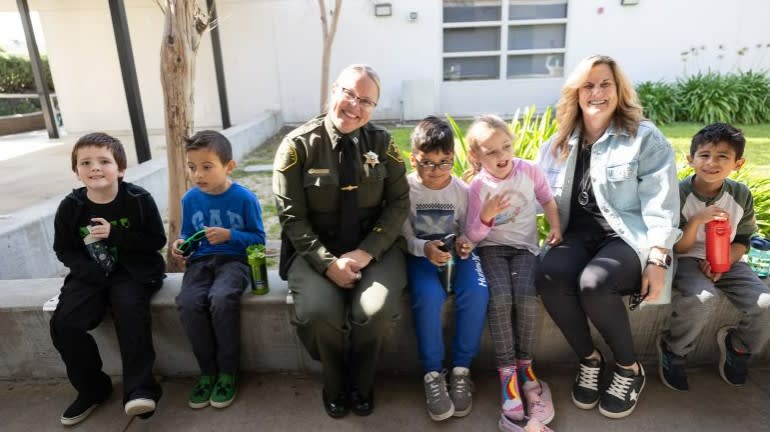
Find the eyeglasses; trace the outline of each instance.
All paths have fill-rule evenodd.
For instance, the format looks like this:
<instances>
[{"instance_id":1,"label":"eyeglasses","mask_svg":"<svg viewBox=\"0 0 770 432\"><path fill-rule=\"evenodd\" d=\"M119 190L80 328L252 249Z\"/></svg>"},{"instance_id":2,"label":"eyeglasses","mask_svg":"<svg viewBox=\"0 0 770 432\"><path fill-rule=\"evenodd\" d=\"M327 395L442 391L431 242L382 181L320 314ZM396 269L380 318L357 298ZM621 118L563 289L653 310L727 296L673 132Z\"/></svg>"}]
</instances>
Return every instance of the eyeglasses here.
<instances>
[{"instance_id":1,"label":"eyeglasses","mask_svg":"<svg viewBox=\"0 0 770 432\"><path fill-rule=\"evenodd\" d=\"M357 96L353 90L341 87L342 94L344 99L345 100L350 103L355 103L365 110L371 112L377 105L377 103L370 99L366 97L361 97Z\"/></svg>"},{"instance_id":2,"label":"eyeglasses","mask_svg":"<svg viewBox=\"0 0 770 432\"><path fill-rule=\"evenodd\" d=\"M426 160L420 161L422 160L417 160L417 164L420 168L428 170L434 170L438 168L443 171L447 171L453 168L454 163L453 161L441 162L437 164L431 161Z\"/></svg>"}]
</instances>

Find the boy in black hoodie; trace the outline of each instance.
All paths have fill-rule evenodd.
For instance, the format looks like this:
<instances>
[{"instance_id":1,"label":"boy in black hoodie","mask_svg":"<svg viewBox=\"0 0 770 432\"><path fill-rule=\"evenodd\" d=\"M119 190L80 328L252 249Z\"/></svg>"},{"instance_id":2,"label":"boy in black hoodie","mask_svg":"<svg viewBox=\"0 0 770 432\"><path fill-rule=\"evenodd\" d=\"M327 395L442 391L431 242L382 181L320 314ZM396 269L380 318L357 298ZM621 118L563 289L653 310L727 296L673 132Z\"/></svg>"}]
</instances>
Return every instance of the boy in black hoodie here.
<instances>
[{"instance_id":1,"label":"boy in black hoodie","mask_svg":"<svg viewBox=\"0 0 770 432\"><path fill-rule=\"evenodd\" d=\"M147 418L152 415L162 392L152 373L155 356L151 331L150 298L161 286L165 268L163 259L159 252L166 242L164 227L156 205L148 191L122 180L127 166L125 151L119 140L103 133L93 133L81 137L74 146L71 156L72 169L85 186L74 190L60 204L55 217L54 249L58 258L70 271L64 281L57 308L50 322L53 344L62 356L71 383L78 393L77 398L61 415L61 424L74 425L88 417L97 405L109 399L112 389L111 378L102 371L102 363L95 340L88 332L101 322L107 305L111 306L123 364L123 402L126 415Z\"/></svg>"}]
</instances>

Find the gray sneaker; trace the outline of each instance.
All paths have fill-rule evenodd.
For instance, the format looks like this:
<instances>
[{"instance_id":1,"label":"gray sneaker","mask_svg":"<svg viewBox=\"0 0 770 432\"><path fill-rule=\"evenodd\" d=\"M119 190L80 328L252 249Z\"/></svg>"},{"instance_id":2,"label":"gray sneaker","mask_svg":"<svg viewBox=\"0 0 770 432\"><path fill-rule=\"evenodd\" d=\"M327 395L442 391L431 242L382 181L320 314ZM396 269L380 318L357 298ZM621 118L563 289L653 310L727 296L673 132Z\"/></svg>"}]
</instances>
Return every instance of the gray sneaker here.
<instances>
[{"instance_id":1,"label":"gray sneaker","mask_svg":"<svg viewBox=\"0 0 770 432\"><path fill-rule=\"evenodd\" d=\"M458 417L463 417L468 415L472 409L472 401L473 383L470 377L470 372L468 368L462 367L453 367L449 385L450 389L450 397L455 409L453 416Z\"/></svg>"},{"instance_id":2,"label":"gray sneaker","mask_svg":"<svg viewBox=\"0 0 770 432\"><path fill-rule=\"evenodd\" d=\"M433 371L424 374L424 387L426 399L426 405L428 413L432 420L437 421L445 420L453 416L455 412L455 408L451 399L447 391L447 387L445 378L446 371L439 372Z\"/></svg>"}]
</instances>

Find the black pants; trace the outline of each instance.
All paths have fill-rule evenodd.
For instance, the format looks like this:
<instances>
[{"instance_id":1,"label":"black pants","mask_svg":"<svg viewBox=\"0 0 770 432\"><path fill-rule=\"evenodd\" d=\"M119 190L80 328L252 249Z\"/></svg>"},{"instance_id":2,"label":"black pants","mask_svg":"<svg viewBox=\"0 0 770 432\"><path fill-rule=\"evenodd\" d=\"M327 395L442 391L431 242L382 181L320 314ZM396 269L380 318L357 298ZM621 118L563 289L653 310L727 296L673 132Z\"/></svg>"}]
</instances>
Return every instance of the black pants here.
<instances>
[{"instance_id":1,"label":"black pants","mask_svg":"<svg viewBox=\"0 0 770 432\"><path fill-rule=\"evenodd\" d=\"M639 289L641 281L641 269L638 256L633 249L620 238L613 237L596 240L580 233L567 232L561 244L548 251L541 264L536 281L538 291L548 312L580 359L590 356L594 348L588 324L589 318L612 350L616 362L622 365L632 365L636 360L628 315L622 296L630 294Z\"/></svg>"},{"instance_id":2,"label":"black pants","mask_svg":"<svg viewBox=\"0 0 770 432\"><path fill-rule=\"evenodd\" d=\"M138 398L147 398L158 401L163 392L151 373L155 357L151 329L151 317L149 303L156 287L147 287L131 279L125 270L119 268L108 279L107 283L103 285L88 283L73 277L68 277L60 293L58 305L50 322L51 337L65 364L69 380L80 395L95 401L105 398L111 392L111 380L102 370L102 362L95 340L88 332L96 327L102 321L107 305L111 306L122 359L124 392L123 402Z\"/></svg>"}]
</instances>

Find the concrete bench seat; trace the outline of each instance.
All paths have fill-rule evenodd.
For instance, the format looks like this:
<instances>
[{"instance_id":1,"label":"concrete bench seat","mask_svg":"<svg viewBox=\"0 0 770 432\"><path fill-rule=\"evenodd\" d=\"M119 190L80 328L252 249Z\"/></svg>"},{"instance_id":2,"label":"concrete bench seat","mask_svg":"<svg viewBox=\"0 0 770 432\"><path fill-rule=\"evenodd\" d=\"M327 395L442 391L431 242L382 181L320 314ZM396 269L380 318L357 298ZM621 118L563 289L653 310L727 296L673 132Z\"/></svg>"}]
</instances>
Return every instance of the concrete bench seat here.
<instances>
[{"instance_id":1,"label":"concrete bench seat","mask_svg":"<svg viewBox=\"0 0 770 432\"><path fill-rule=\"evenodd\" d=\"M64 278L0 280L0 379L63 377L65 373L60 357L51 343L48 324L51 314L43 311L43 304L58 294ZM314 372L320 369L319 364L310 359L296 336L290 320L293 310L287 299L287 285L272 269L269 273L270 292L263 296L256 296L247 291L242 301L242 369L246 371L265 372L297 371ZM174 300L181 287L182 274L169 274L162 287L152 299L153 334L156 351L156 372L164 376L193 375L199 371L187 339L180 324ZM404 294L401 316L391 327L382 351L381 369L401 373L416 373L420 371L408 294ZM648 306L630 313L635 349L644 363L656 363L656 336L667 326L670 306ZM543 365L574 365L575 357L560 332L542 307L538 322L538 336L535 357L544 375ZM696 349L689 357L690 364L716 364L718 356L715 334L720 326L737 322L738 314L726 299L722 298L716 315L707 326ZM107 373L118 375L121 369L118 345L109 313L103 324L92 332L99 345ZM476 368L493 370L494 366L494 351L485 329L480 352L475 364ZM754 362L768 363L770 354L768 349L752 357ZM453 308L445 307L445 323L453 325ZM610 354L600 336L596 333L593 338L606 355Z\"/></svg>"}]
</instances>

